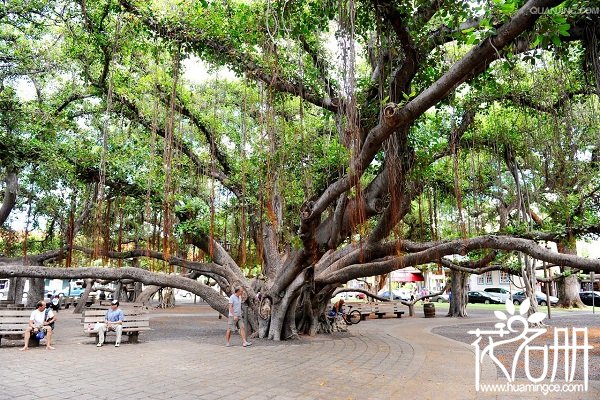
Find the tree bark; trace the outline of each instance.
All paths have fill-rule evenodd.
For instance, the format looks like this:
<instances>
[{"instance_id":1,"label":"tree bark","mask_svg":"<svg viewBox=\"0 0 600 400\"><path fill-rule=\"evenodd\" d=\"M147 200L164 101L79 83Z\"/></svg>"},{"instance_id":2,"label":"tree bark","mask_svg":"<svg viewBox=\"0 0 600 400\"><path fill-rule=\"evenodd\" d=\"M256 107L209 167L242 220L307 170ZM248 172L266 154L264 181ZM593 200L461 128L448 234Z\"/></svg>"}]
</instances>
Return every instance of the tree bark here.
<instances>
[{"instance_id":1,"label":"tree bark","mask_svg":"<svg viewBox=\"0 0 600 400\"><path fill-rule=\"evenodd\" d=\"M585 308L585 306L579 297L580 285L576 275L572 274L571 268L563 266L561 270L565 276L563 279L558 281L558 293L559 301L557 305L558 307L567 308ZM577 255L577 247L575 238L571 237L557 242L557 249L559 253Z\"/></svg>"},{"instance_id":2,"label":"tree bark","mask_svg":"<svg viewBox=\"0 0 600 400\"><path fill-rule=\"evenodd\" d=\"M208 286L190 278L174 275L167 275L154 273L137 268L125 267L117 269L113 268L92 268L88 267L80 268L52 268L36 266L6 266L0 265L0 277L12 278L13 277L37 277L49 279L98 279L115 281L122 279L130 279L141 282L148 285L156 285L162 287L173 287L189 291L196 294L202 298L214 309L224 315L227 313L227 299Z\"/></svg>"},{"instance_id":3,"label":"tree bark","mask_svg":"<svg viewBox=\"0 0 600 400\"><path fill-rule=\"evenodd\" d=\"M2 204L0 207L0 225L4 224L10 214L16 203L18 188L18 179L16 171L9 171L5 178L5 192Z\"/></svg>"},{"instance_id":4,"label":"tree bark","mask_svg":"<svg viewBox=\"0 0 600 400\"><path fill-rule=\"evenodd\" d=\"M450 276L451 278L451 283L450 304L447 316L450 317L467 317L467 287L469 276L467 273L455 270L451 270Z\"/></svg>"},{"instance_id":5,"label":"tree bark","mask_svg":"<svg viewBox=\"0 0 600 400\"><path fill-rule=\"evenodd\" d=\"M150 301L158 291L160 288L160 286L154 285L149 285L145 287L145 288L136 299L137 302L142 304L147 305L151 302Z\"/></svg>"},{"instance_id":6,"label":"tree bark","mask_svg":"<svg viewBox=\"0 0 600 400\"><path fill-rule=\"evenodd\" d=\"M47 301L47 299L44 299L44 278L29 278L29 286L27 300L27 307L34 307L38 301L43 300Z\"/></svg>"},{"instance_id":7,"label":"tree bark","mask_svg":"<svg viewBox=\"0 0 600 400\"><path fill-rule=\"evenodd\" d=\"M73 313L82 313L90 293L91 293L93 287L94 281L93 279L87 279L86 282L86 287L84 292L80 297L79 301L74 309Z\"/></svg>"}]
</instances>

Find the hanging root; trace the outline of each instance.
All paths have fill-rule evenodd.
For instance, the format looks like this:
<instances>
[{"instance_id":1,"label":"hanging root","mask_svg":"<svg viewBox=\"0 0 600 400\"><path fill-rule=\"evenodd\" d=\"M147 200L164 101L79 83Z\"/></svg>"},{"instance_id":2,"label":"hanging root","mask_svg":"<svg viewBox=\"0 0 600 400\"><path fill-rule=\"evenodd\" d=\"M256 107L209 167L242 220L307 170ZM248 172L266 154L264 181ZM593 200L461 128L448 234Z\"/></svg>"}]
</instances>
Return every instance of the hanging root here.
<instances>
[{"instance_id":1,"label":"hanging root","mask_svg":"<svg viewBox=\"0 0 600 400\"><path fill-rule=\"evenodd\" d=\"M586 27L583 42L585 50L584 70L590 71L595 80L596 87L598 95L600 95L600 56L599 52L600 46L596 32L600 23L600 18L596 18L589 21Z\"/></svg>"}]
</instances>

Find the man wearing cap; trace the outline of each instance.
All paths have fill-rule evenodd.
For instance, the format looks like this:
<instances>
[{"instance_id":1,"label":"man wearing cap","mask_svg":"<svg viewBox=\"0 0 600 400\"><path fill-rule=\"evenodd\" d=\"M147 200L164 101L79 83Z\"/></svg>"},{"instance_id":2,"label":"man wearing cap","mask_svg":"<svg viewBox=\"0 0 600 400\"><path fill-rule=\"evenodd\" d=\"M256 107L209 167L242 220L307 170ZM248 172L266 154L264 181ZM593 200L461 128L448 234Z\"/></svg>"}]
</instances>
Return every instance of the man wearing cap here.
<instances>
[{"instance_id":1,"label":"man wearing cap","mask_svg":"<svg viewBox=\"0 0 600 400\"><path fill-rule=\"evenodd\" d=\"M28 350L29 339L32 333L36 335L40 332L44 332L46 339L46 349L53 350L55 349L51 345L51 341L53 329L52 328L56 318L52 309L46 309L46 301L40 301L37 303L37 307L31 314L29 324L24 333L24 347L20 350Z\"/></svg>"},{"instance_id":2,"label":"man wearing cap","mask_svg":"<svg viewBox=\"0 0 600 400\"><path fill-rule=\"evenodd\" d=\"M99 324L97 328L98 332L99 339L97 347L101 347L104 343L105 333L108 330L112 330L116 332L116 338L115 347L119 347L120 345L122 334L124 315L123 311L119 307L119 300L112 300L110 309L106 313L104 323Z\"/></svg>"}]
</instances>

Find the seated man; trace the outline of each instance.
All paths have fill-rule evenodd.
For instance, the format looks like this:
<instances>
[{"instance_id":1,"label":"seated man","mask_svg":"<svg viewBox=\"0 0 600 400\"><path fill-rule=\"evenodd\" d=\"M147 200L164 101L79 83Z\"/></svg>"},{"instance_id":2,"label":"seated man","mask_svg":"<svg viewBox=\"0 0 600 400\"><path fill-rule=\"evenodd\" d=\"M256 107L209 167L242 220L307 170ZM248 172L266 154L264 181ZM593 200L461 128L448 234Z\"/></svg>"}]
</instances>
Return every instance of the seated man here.
<instances>
[{"instance_id":1,"label":"seated man","mask_svg":"<svg viewBox=\"0 0 600 400\"><path fill-rule=\"evenodd\" d=\"M119 307L119 301L114 299L111 303L111 308L107 310L104 323L99 324L97 328L98 330L99 339L97 347L101 347L104 343L105 333L108 330L112 330L116 332L116 338L115 347L119 347L120 345L122 334L124 315L123 311Z\"/></svg>"},{"instance_id":2,"label":"seated man","mask_svg":"<svg viewBox=\"0 0 600 400\"><path fill-rule=\"evenodd\" d=\"M344 315L344 308L343 310L344 301L345 300L341 299L333 305L331 310L328 316L334 318L339 315L340 316Z\"/></svg>"},{"instance_id":3,"label":"seated man","mask_svg":"<svg viewBox=\"0 0 600 400\"><path fill-rule=\"evenodd\" d=\"M46 339L46 349L52 350L55 348L51 346L51 341L54 323L56 319L54 312L50 309L46 309L46 301L39 301L37 304L37 308L32 312L29 320L29 324L24 333L24 347L20 350L28 350L29 339L32 333L36 335L40 332L44 332Z\"/></svg>"}]
</instances>

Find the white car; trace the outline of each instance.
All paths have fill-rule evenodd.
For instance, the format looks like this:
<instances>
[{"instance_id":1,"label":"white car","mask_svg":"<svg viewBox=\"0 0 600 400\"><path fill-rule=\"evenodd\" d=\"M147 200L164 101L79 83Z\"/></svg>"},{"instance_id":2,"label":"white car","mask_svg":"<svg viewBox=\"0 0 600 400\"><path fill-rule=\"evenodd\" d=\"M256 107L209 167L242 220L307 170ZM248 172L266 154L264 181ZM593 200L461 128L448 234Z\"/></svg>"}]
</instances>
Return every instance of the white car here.
<instances>
[{"instance_id":1,"label":"white car","mask_svg":"<svg viewBox=\"0 0 600 400\"><path fill-rule=\"evenodd\" d=\"M392 290L393 296L392 300L400 300L409 301L411 297L409 292L401 289L399 290ZM390 298L389 291L388 289L383 289L378 292L378 296L385 298Z\"/></svg>"},{"instance_id":2,"label":"white car","mask_svg":"<svg viewBox=\"0 0 600 400\"><path fill-rule=\"evenodd\" d=\"M365 301L366 297L366 295L362 293L358 292L341 292L343 293L339 293L334 297L331 299L332 303L334 303L341 299L342 299L346 302L356 302Z\"/></svg>"},{"instance_id":3,"label":"white car","mask_svg":"<svg viewBox=\"0 0 600 400\"><path fill-rule=\"evenodd\" d=\"M488 288L484 288L483 291L493 296L500 298L500 300L504 303L505 303L507 299L511 298L511 295L509 291L503 288L495 287L492 287Z\"/></svg>"}]
</instances>

